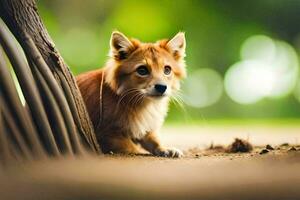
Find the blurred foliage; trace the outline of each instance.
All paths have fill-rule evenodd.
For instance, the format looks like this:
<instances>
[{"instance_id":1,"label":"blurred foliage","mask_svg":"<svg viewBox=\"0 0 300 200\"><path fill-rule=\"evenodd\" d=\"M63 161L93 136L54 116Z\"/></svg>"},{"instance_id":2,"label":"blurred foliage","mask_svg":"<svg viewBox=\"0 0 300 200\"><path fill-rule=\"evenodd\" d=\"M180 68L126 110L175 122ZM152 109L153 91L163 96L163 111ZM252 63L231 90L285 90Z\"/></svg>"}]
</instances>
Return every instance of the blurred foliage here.
<instances>
[{"instance_id":1,"label":"blurred foliage","mask_svg":"<svg viewBox=\"0 0 300 200\"><path fill-rule=\"evenodd\" d=\"M187 59L188 72L191 73L199 69L206 68L213 69L223 77L230 66L239 61L241 44L251 35L266 35L272 38L279 39L287 42L294 47L299 55L300 43L300 1L292 0L251 0L246 1L232 0L227 1L217 0L205 1L201 0L87 0L39 0L38 4L40 13L55 43L73 72L76 74L101 67L105 64L109 48L109 40L112 30L118 30L131 37L135 37L143 41L155 41L159 39L172 37L179 31L186 31L187 43ZM172 105L168 120L174 121L183 120L203 120L217 118L296 118L300 116L300 108L299 101L292 95L276 99L266 99L250 105L241 105L234 102L224 92L215 104L202 108L196 108L185 105L185 109L178 108L176 105Z\"/></svg>"}]
</instances>

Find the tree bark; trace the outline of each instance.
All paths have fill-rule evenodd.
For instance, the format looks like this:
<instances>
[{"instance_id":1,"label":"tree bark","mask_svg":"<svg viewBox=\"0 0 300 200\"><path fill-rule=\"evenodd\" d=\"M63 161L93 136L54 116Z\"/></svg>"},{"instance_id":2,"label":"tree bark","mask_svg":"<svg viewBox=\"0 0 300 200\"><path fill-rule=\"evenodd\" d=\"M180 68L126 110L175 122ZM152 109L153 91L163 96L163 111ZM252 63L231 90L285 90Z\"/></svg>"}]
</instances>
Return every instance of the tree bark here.
<instances>
[{"instance_id":1,"label":"tree bark","mask_svg":"<svg viewBox=\"0 0 300 200\"><path fill-rule=\"evenodd\" d=\"M27 36L30 36L37 47L46 63L60 86L63 90L69 104L75 124L80 134L92 149L94 152L101 152L97 142L93 127L89 117L79 90L74 77L69 68L57 50L42 21L38 13L36 3L34 0L0 0L0 16L20 43L24 49L26 45ZM33 61L35 58L31 58Z\"/></svg>"}]
</instances>

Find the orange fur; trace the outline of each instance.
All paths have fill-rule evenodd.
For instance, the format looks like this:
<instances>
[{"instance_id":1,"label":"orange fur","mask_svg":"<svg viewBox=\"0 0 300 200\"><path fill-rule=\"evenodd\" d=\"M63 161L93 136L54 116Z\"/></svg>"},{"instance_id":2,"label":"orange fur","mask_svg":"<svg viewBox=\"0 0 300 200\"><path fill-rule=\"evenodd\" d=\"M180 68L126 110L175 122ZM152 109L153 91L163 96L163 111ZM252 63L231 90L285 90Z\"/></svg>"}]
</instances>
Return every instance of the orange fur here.
<instances>
[{"instance_id":1,"label":"orange fur","mask_svg":"<svg viewBox=\"0 0 300 200\"><path fill-rule=\"evenodd\" d=\"M106 64L105 68L84 73L76 77L79 88L96 131L97 139L104 153L112 152L129 154L132 153L141 153L141 147L148 151L154 155L161 156L178 157L183 154L179 150L163 148L157 138L157 133L162 125L167 112L169 99L173 93L179 90L180 84L180 80L186 76L184 58L185 54L185 39L183 33L178 33L172 40L164 40L153 43L142 43L135 39L130 40L120 32L113 32L111 40L111 45L110 58ZM163 91L156 89L157 85L163 85L164 89ZM171 72L167 74L169 66L171 68ZM102 97L100 101L100 89ZM148 73L144 76L145 71Z\"/></svg>"}]
</instances>

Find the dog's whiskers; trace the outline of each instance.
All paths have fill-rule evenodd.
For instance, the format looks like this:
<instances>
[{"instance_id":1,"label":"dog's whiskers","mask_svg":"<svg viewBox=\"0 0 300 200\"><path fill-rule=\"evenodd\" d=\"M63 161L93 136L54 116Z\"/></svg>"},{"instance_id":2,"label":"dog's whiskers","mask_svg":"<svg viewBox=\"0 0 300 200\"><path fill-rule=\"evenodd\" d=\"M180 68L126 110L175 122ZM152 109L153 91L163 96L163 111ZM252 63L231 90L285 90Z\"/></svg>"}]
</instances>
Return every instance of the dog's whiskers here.
<instances>
[{"instance_id":1,"label":"dog's whiskers","mask_svg":"<svg viewBox=\"0 0 300 200\"><path fill-rule=\"evenodd\" d=\"M136 88L131 88L133 89L129 89L122 93L119 100L118 99L117 107L118 109L122 101L124 101L125 98L131 94L137 92L138 94L139 90Z\"/></svg>"}]
</instances>

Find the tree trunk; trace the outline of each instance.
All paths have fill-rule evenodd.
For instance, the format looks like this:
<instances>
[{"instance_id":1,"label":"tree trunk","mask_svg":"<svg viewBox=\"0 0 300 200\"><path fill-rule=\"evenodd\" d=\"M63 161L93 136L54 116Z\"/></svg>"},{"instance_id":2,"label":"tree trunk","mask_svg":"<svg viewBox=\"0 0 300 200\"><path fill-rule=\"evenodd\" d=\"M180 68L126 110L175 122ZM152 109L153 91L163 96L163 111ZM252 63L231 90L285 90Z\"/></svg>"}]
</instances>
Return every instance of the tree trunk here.
<instances>
[{"instance_id":1,"label":"tree trunk","mask_svg":"<svg viewBox=\"0 0 300 200\"><path fill-rule=\"evenodd\" d=\"M26 45L28 45L28 36L32 39L55 78L57 82L63 90L70 108L76 126L80 134L92 149L97 152L101 152L97 142L93 127L89 117L79 90L74 77L70 71L69 67L66 64L55 47L53 42L48 33L37 11L36 1L32 0L0 0L0 15L3 20L17 39L23 48L26 49ZM29 60L33 60L37 58L29 58ZM26 54L27 57L31 55Z\"/></svg>"}]
</instances>

